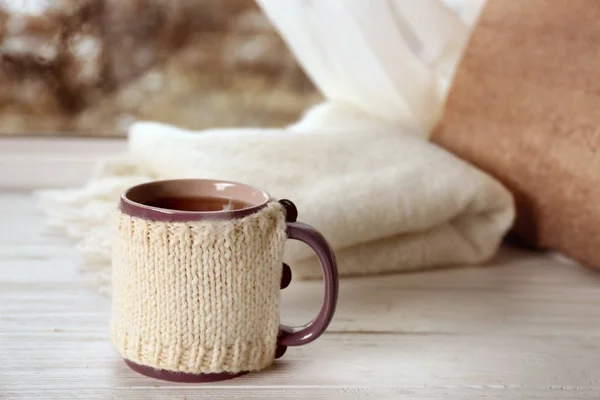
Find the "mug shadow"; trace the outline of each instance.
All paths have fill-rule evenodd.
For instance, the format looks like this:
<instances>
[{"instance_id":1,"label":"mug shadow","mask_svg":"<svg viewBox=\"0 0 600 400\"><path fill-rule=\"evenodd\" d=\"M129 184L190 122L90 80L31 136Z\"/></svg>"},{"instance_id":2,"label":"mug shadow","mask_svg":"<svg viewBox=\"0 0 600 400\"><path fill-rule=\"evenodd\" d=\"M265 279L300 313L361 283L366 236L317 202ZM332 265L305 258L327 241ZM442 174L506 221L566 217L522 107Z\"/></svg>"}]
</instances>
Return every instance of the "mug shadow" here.
<instances>
[{"instance_id":1,"label":"mug shadow","mask_svg":"<svg viewBox=\"0 0 600 400\"><path fill-rule=\"evenodd\" d=\"M439 268L363 277L345 277L340 280L340 292L336 314L328 330L329 333L357 332L372 333L415 333L470 332L494 329L515 329L506 326L506 321L520 314L529 306L522 301L528 292L536 271L523 267L534 263L542 253L506 244L490 262L475 266ZM312 288L305 296L316 296L316 291ZM295 301L310 301L296 297Z\"/></svg>"}]
</instances>

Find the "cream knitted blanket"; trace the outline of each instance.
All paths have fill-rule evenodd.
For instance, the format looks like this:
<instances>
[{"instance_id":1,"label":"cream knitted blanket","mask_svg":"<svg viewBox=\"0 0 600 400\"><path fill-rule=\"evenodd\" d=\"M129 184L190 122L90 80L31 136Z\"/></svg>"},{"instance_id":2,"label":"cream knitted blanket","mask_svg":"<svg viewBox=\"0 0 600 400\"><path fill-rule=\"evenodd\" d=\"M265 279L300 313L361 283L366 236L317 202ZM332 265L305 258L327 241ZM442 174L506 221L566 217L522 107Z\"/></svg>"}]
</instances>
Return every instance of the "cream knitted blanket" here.
<instances>
[{"instance_id":1,"label":"cream knitted blanket","mask_svg":"<svg viewBox=\"0 0 600 400\"><path fill-rule=\"evenodd\" d=\"M440 115L449 78L468 35L468 29L433 0L415 2L397 1L367 2L356 0L310 2L310 13L305 9L309 3L302 1L263 0L259 1L324 94L331 100L310 110L295 126L279 129L224 129L193 132L146 121L134 124L129 133L129 152L103 164L83 189L42 193L42 204L52 223L65 228L67 233L78 241L86 270L92 273L101 288L108 288L110 280L110 215L122 190L136 183L153 179L182 178L218 178L243 182L263 187L275 197L291 198L299 208L301 220L321 230L337 253L340 275L355 275L484 262L493 255L513 220L514 208L511 195L494 179L427 141L428 133ZM396 7L417 18L427 3L436 23L432 29L441 29L438 36L416 29L413 33L422 37L420 55L427 54L427 63L415 55L408 45L399 19L384 18L388 9L377 10L380 4ZM284 256L297 277L316 277L320 274L316 259L307 248L290 243ZM393 73L395 50L410 58L402 63L405 75ZM318 24L320 15L335 13L336 24ZM308 45L305 38L316 31L322 37ZM373 4L373 13L360 12L363 4ZM355 36L353 41L342 35L338 29ZM376 32L386 32L385 40ZM346 42L353 42L351 53ZM367 59L356 61L356 55Z\"/></svg>"}]
</instances>

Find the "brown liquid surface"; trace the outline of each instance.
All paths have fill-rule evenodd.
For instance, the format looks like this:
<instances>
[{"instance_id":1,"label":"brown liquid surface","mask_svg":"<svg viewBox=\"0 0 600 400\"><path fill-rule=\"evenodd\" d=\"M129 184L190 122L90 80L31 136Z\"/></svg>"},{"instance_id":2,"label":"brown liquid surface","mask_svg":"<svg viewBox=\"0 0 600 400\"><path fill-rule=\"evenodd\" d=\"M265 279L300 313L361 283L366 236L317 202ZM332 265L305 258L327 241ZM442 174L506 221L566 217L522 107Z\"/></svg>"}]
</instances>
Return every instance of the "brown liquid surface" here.
<instances>
[{"instance_id":1,"label":"brown liquid surface","mask_svg":"<svg viewBox=\"0 0 600 400\"><path fill-rule=\"evenodd\" d=\"M199 212L226 211L237 210L247 208L252 206L252 204L235 199L214 197L197 197L163 197L157 198L144 202L145 205L161 208L182 211L195 211Z\"/></svg>"}]
</instances>

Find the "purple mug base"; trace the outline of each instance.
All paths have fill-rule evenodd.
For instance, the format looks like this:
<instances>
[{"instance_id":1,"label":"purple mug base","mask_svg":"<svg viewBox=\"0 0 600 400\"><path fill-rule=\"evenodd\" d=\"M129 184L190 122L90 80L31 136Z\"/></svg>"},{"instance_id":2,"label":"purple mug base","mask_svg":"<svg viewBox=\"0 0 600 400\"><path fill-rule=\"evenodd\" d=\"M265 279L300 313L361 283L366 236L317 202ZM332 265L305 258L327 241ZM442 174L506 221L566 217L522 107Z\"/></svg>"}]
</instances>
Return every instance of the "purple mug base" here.
<instances>
[{"instance_id":1,"label":"purple mug base","mask_svg":"<svg viewBox=\"0 0 600 400\"><path fill-rule=\"evenodd\" d=\"M154 367L140 365L124 358L125 363L133 370L143 375L153 378L167 381L193 383L206 383L222 381L232 379L247 374L249 371L244 371L237 373L218 373L196 374L170 371L152 368Z\"/></svg>"}]
</instances>

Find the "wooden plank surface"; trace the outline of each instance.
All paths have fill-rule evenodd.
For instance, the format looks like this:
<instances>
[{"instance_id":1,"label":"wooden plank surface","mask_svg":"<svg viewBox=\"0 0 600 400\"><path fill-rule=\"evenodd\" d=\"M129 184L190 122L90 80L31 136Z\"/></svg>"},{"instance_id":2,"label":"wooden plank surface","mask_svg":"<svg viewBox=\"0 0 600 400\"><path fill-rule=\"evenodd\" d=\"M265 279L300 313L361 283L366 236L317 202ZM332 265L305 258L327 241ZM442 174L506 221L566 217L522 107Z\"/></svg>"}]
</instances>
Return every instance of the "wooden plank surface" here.
<instances>
[{"instance_id":1,"label":"wooden plank surface","mask_svg":"<svg viewBox=\"0 0 600 400\"><path fill-rule=\"evenodd\" d=\"M488 266L342 280L338 311L329 331L318 341L302 348L293 348L269 370L230 381L207 385L174 384L142 377L126 368L108 342L109 300L94 292L76 270L78 259L68 241L45 227L29 193L0 191L0 399L89 399L302 398L333 399L343 398L428 399L599 399L600 391L600 275L579 266L548 256L507 248ZM295 282L283 292L283 323L307 322L318 308L321 296L321 282Z\"/></svg>"},{"instance_id":2,"label":"wooden plank surface","mask_svg":"<svg viewBox=\"0 0 600 400\"><path fill-rule=\"evenodd\" d=\"M111 158L126 151L127 145L125 138L66 138L52 137L48 138L38 137L4 137L0 137L0 187L20 189L41 188L52 188L82 185L93 172L98 162Z\"/></svg>"}]
</instances>

